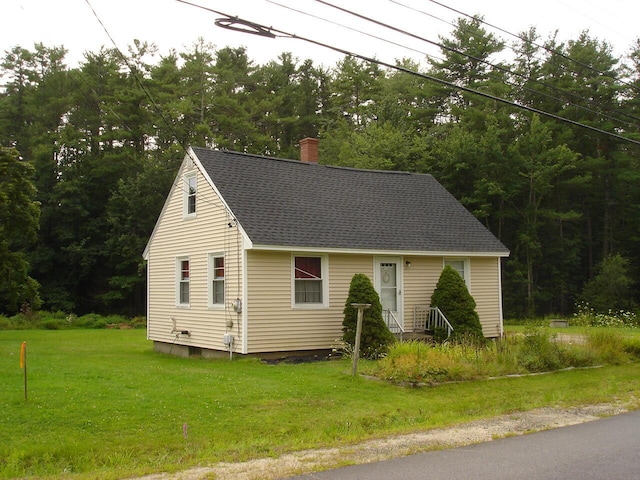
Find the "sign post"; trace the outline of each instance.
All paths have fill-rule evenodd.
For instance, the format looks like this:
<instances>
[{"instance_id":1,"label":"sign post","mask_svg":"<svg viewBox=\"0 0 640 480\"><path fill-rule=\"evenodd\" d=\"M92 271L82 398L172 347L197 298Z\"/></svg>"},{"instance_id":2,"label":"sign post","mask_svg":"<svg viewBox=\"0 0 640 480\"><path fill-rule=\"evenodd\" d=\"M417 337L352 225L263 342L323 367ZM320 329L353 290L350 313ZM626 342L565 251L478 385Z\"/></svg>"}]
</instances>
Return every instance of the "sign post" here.
<instances>
[{"instance_id":1,"label":"sign post","mask_svg":"<svg viewBox=\"0 0 640 480\"><path fill-rule=\"evenodd\" d=\"M363 313L365 309L369 308L372 304L352 303L351 304L352 307L357 308L357 321L355 341L353 356L352 374L354 377L357 373L357 367L359 356L360 345L362 329L363 317Z\"/></svg>"},{"instance_id":2,"label":"sign post","mask_svg":"<svg viewBox=\"0 0 640 480\"><path fill-rule=\"evenodd\" d=\"M23 369L24 375L24 395L25 403L28 399L28 395L27 372L27 345L24 341L21 346L20 355L20 368Z\"/></svg>"}]
</instances>

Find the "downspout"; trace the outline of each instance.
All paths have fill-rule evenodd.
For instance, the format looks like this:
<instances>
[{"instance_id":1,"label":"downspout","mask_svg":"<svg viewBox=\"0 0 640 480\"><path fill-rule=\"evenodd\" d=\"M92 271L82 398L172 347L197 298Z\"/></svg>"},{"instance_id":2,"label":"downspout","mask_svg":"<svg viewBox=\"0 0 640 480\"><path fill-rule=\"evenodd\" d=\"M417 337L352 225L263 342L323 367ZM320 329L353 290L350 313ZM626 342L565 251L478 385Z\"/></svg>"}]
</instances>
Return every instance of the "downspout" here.
<instances>
[{"instance_id":1,"label":"downspout","mask_svg":"<svg viewBox=\"0 0 640 480\"><path fill-rule=\"evenodd\" d=\"M500 338L504 338L504 325L503 310L502 287L502 276L501 261L501 257L497 257L498 278L499 310L500 321L499 326L499 330Z\"/></svg>"},{"instance_id":2,"label":"downspout","mask_svg":"<svg viewBox=\"0 0 640 480\"><path fill-rule=\"evenodd\" d=\"M145 307L146 313L146 340L150 340L150 302L150 265L149 258L150 252L148 252L144 259L146 262L146 309Z\"/></svg>"},{"instance_id":3,"label":"downspout","mask_svg":"<svg viewBox=\"0 0 640 480\"><path fill-rule=\"evenodd\" d=\"M248 354L248 314L249 304L248 299L247 256L247 250L244 244L245 242L243 237L242 242L242 292L241 292L244 303L241 315L242 321L241 344L241 354Z\"/></svg>"}]
</instances>

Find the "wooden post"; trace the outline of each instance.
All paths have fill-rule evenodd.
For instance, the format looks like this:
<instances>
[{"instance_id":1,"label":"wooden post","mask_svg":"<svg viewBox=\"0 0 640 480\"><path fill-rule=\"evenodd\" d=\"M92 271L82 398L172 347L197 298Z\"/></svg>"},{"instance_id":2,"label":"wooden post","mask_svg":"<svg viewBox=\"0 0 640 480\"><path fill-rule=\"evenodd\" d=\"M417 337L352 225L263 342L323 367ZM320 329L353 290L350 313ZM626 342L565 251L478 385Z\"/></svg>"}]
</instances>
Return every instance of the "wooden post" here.
<instances>
[{"instance_id":1,"label":"wooden post","mask_svg":"<svg viewBox=\"0 0 640 480\"><path fill-rule=\"evenodd\" d=\"M355 342L353 357L352 374L354 377L357 373L357 367L359 356L360 344L362 328L363 318L363 311L371 306L370 304L351 303L351 306L358 309Z\"/></svg>"},{"instance_id":2,"label":"wooden post","mask_svg":"<svg viewBox=\"0 0 640 480\"><path fill-rule=\"evenodd\" d=\"M28 345L24 341L21 346L20 355L20 366L23 370L24 376L24 395L25 403L28 399L27 368L27 351L26 346Z\"/></svg>"}]
</instances>

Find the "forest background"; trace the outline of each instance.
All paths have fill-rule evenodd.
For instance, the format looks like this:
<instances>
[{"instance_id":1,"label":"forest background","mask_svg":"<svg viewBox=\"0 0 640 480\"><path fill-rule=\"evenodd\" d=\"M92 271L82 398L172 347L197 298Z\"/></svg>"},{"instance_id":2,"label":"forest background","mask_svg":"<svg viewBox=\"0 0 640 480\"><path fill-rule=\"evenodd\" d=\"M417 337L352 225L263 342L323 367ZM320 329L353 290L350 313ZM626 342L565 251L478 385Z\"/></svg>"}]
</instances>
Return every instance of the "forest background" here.
<instances>
[{"instance_id":1,"label":"forest background","mask_svg":"<svg viewBox=\"0 0 640 480\"><path fill-rule=\"evenodd\" d=\"M293 159L298 158L298 140L309 136L320 138L320 163L352 167L431 173L512 251L503 264L504 316L569 315L603 260L618 257L632 285L640 282L640 38L623 58L614 56L610 45L585 33L573 40L559 43L553 36L542 40L533 28L510 44L486 30L480 18L459 18L451 34L440 39L441 56L426 58L426 66L409 59L397 60L402 69L423 73L421 77L348 56L328 68L283 52L277 60L255 65L245 48L217 48L201 39L185 51L158 56L154 45L135 40L126 53L107 48L87 53L77 67L67 67L64 47L36 44L31 48L16 47L5 53L0 69L0 219L0 312L14 313L29 306L63 312L135 315L145 313L145 267L141 255L189 144ZM425 75L451 83L455 88L429 79Z\"/></svg>"}]
</instances>

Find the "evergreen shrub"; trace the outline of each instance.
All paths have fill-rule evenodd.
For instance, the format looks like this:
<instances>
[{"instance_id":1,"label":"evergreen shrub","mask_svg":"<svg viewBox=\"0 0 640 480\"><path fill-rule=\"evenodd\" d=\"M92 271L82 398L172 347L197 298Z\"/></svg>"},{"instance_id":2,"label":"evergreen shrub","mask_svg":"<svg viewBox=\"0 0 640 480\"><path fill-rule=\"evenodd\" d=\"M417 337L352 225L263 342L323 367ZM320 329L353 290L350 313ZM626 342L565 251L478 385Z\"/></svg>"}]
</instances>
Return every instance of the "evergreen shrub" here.
<instances>
[{"instance_id":1,"label":"evergreen shrub","mask_svg":"<svg viewBox=\"0 0 640 480\"><path fill-rule=\"evenodd\" d=\"M439 308L444 314L454 329L453 335L453 339L467 339L472 338L478 341L484 341L484 337L478 315L475 309L476 305L475 301L469 292L462 278L455 269L448 265L443 269L431 299L431 306Z\"/></svg>"},{"instance_id":2,"label":"evergreen shrub","mask_svg":"<svg viewBox=\"0 0 640 480\"><path fill-rule=\"evenodd\" d=\"M369 277L363 274L355 274L352 278L350 285L348 297L345 303L343 326L343 341L352 347L355 345L355 341L357 322L357 314L358 310L350 304L355 303L362 303L372 305L364 310L360 347L360 357L373 359L378 358L387 352L389 346L394 342L395 338L384 322L382 315L382 306L378 295L373 286Z\"/></svg>"}]
</instances>

